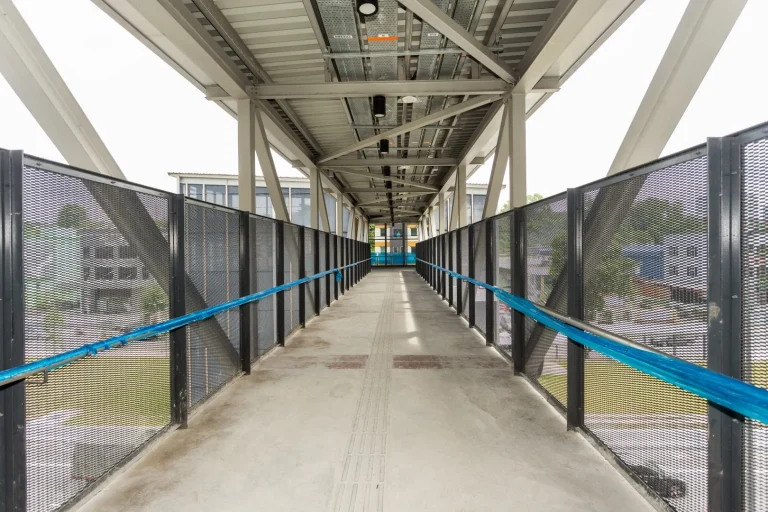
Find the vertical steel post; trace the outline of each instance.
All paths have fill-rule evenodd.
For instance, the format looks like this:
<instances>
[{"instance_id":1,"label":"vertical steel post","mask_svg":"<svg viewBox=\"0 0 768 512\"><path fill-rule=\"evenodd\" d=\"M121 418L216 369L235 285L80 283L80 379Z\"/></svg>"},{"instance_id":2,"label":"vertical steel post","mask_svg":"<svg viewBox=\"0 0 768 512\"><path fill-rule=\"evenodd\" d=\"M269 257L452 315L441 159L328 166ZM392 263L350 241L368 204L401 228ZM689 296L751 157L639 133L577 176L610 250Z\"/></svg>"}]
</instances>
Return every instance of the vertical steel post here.
<instances>
[{"instance_id":1,"label":"vertical steel post","mask_svg":"<svg viewBox=\"0 0 768 512\"><path fill-rule=\"evenodd\" d=\"M25 363L24 348L24 322L25 318L23 286L24 282L23 266L22 191L23 155L22 151L10 151L0 150L0 337L0 368L9 369ZM27 485L25 431L26 426L25 379L0 388L0 424L3 430L0 439L0 459L2 463L0 492L2 496L0 509L11 512L21 512L26 510L26 489Z\"/></svg>"},{"instance_id":2,"label":"vertical steel post","mask_svg":"<svg viewBox=\"0 0 768 512\"><path fill-rule=\"evenodd\" d=\"M239 291L240 297L248 296L251 292L250 287L250 262L251 258L250 251L250 214L246 211L240 211L240 239L239 256L240 276ZM255 306L254 304L247 304L239 307L240 331L240 346L241 368L246 374L250 374L251 368L251 345L250 341L251 335L251 313Z\"/></svg>"},{"instance_id":3,"label":"vertical steel post","mask_svg":"<svg viewBox=\"0 0 768 512\"><path fill-rule=\"evenodd\" d=\"M277 221L275 227L275 241L276 249L275 260L276 264L275 275L275 285L278 286L284 284L285 270L285 263L284 258L285 254L284 247L284 223L281 221ZM275 329L276 333L276 346L285 346L285 291L281 291L276 294L275 306L276 316Z\"/></svg>"},{"instance_id":4,"label":"vertical steel post","mask_svg":"<svg viewBox=\"0 0 768 512\"><path fill-rule=\"evenodd\" d=\"M567 312L570 317L579 320L583 320L583 279L582 256L583 195L580 189L568 189L567 196L567 261L566 266L568 285L568 305ZM567 354L567 428L571 430L584 426L585 374L585 351L584 346L568 338Z\"/></svg>"},{"instance_id":5,"label":"vertical steel post","mask_svg":"<svg viewBox=\"0 0 768 512\"><path fill-rule=\"evenodd\" d=\"M332 241L332 235L327 232L320 236L325 236L325 245L326 249L325 254L325 270L330 270L331 268L330 249ZM329 274L324 277L326 284L325 290L326 292L325 296L326 306L330 306L331 302L331 296L332 280L333 274Z\"/></svg>"},{"instance_id":6,"label":"vertical steel post","mask_svg":"<svg viewBox=\"0 0 768 512\"><path fill-rule=\"evenodd\" d=\"M306 278L305 257L306 253L305 240L305 230L304 226L298 226L298 279ZM298 288L299 298L299 322L301 327L304 328L306 323L306 297L307 283L301 283Z\"/></svg>"},{"instance_id":7,"label":"vertical steel post","mask_svg":"<svg viewBox=\"0 0 768 512\"><path fill-rule=\"evenodd\" d=\"M510 261L511 293L521 297L525 297L525 238L524 209L519 208L512 210L510 217ZM524 317L522 313L513 309L511 313L512 332L511 332L514 368L515 375L523 373L525 367L524 360L525 329L524 322Z\"/></svg>"},{"instance_id":8,"label":"vertical steel post","mask_svg":"<svg viewBox=\"0 0 768 512\"><path fill-rule=\"evenodd\" d=\"M456 232L448 232L448 259L447 257L448 264L447 268L450 270L455 271L454 263L453 258L453 251L455 234ZM449 275L447 279L448 293L448 302L449 306L454 306L453 297L453 278Z\"/></svg>"},{"instance_id":9,"label":"vertical steel post","mask_svg":"<svg viewBox=\"0 0 768 512\"><path fill-rule=\"evenodd\" d=\"M462 271L462 252L461 229L456 229L456 272L461 275ZM463 298L462 289L466 282L459 279L457 279L456 294L456 309L457 315L461 315L463 306Z\"/></svg>"},{"instance_id":10,"label":"vertical steel post","mask_svg":"<svg viewBox=\"0 0 768 512\"><path fill-rule=\"evenodd\" d=\"M348 263L347 258L345 252L345 238L341 235L338 239L338 251L340 254L340 262L339 268L344 267ZM346 270L341 270L342 277L339 283L339 287L341 295L342 295L346 292L345 283L347 280L347 274Z\"/></svg>"},{"instance_id":11,"label":"vertical steel post","mask_svg":"<svg viewBox=\"0 0 768 512\"><path fill-rule=\"evenodd\" d=\"M492 285L496 285L495 266L495 249L497 244L495 243L494 222L492 218L485 221L485 247L486 259L485 263L486 269L486 283ZM492 346L496 341L497 334L496 321L496 313L495 294L490 290L486 290L486 324L485 329L487 346Z\"/></svg>"},{"instance_id":12,"label":"vertical steel post","mask_svg":"<svg viewBox=\"0 0 768 512\"><path fill-rule=\"evenodd\" d=\"M320 256L319 252L320 244L319 242L320 238L320 234L319 230L313 230L313 249L312 247L313 255L314 274L320 273ZM313 304L315 315L320 315L320 308L321 300L320 296L321 292L320 287L321 282L320 279L316 279L312 282L314 287ZM327 252L327 245L326 250Z\"/></svg>"},{"instance_id":13,"label":"vertical steel post","mask_svg":"<svg viewBox=\"0 0 768 512\"><path fill-rule=\"evenodd\" d=\"M185 202L183 194L175 194L170 198L169 219L169 236L171 275L169 303L170 307L169 318L175 318L186 314L186 286L185 251ZM188 416L188 394L187 327L182 327L170 332L170 372L171 422L179 425L186 429Z\"/></svg>"},{"instance_id":14,"label":"vertical steel post","mask_svg":"<svg viewBox=\"0 0 768 512\"><path fill-rule=\"evenodd\" d=\"M443 234L440 238L440 262L438 263L441 267L446 268L446 258L447 234ZM445 272L441 271L440 274L440 288L442 299L445 300L447 296L446 289L447 276Z\"/></svg>"},{"instance_id":15,"label":"vertical steel post","mask_svg":"<svg viewBox=\"0 0 768 512\"><path fill-rule=\"evenodd\" d=\"M741 292L741 173L739 144L732 138L709 138L707 142L709 195L708 236L708 369L739 379L742 379ZM708 403L709 440L708 447L708 490L709 510L715 512L741 510L743 501L742 469L744 417L714 404Z\"/></svg>"},{"instance_id":16,"label":"vertical steel post","mask_svg":"<svg viewBox=\"0 0 768 512\"><path fill-rule=\"evenodd\" d=\"M470 224L468 228L468 261L469 265L468 272L468 277L475 278L475 245L474 234L475 224ZM475 294L476 292L474 284L468 283L468 314L467 316L470 328L475 327Z\"/></svg>"},{"instance_id":17,"label":"vertical steel post","mask_svg":"<svg viewBox=\"0 0 768 512\"><path fill-rule=\"evenodd\" d=\"M338 243L338 235L332 235L331 237L334 248L333 268L338 269L340 266L340 259ZM339 300L339 283L336 278L335 272L331 277L333 285L334 295L334 300Z\"/></svg>"}]
</instances>

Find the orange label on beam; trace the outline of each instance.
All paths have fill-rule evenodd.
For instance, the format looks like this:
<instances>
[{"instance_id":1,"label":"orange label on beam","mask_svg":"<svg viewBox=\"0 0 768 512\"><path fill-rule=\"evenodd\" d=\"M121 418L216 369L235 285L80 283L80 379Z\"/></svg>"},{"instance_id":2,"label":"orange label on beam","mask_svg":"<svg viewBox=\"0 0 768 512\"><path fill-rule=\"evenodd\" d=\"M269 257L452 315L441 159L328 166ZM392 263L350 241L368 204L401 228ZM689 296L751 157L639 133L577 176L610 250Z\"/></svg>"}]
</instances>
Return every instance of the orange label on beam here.
<instances>
[{"instance_id":1,"label":"orange label on beam","mask_svg":"<svg viewBox=\"0 0 768 512\"><path fill-rule=\"evenodd\" d=\"M369 41L397 41L399 36L395 35L381 34L377 36L370 36L366 39Z\"/></svg>"}]
</instances>

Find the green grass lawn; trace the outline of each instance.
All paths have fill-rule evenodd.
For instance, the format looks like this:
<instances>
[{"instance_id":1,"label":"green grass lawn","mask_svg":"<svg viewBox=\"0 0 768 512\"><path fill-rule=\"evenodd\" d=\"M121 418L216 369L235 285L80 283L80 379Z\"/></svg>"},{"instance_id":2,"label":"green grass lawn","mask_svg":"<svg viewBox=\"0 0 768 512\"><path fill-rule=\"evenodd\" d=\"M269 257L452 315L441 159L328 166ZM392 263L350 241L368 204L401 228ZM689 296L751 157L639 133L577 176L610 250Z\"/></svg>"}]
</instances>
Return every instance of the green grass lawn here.
<instances>
[{"instance_id":1,"label":"green grass lawn","mask_svg":"<svg viewBox=\"0 0 768 512\"><path fill-rule=\"evenodd\" d=\"M33 420L59 410L80 410L80 414L65 423L71 425L159 426L168 423L170 415L169 388L169 359L165 357L128 357L99 355L95 357L89 357L50 373L48 383L39 385L28 382L26 387L27 419Z\"/></svg>"},{"instance_id":2,"label":"green grass lawn","mask_svg":"<svg viewBox=\"0 0 768 512\"><path fill-rule=\"evenodd\" d=\"M585 368L585 403L586 413L643 414L706 414L706 401L680 389L615 361L587 361ZM562 403L566 405L566 375L545 375L539 378L539 383ZM753 382L757 385L765 387L768 383L768 362L755 363L753 370Z\"/></svg>"}]
</instances>

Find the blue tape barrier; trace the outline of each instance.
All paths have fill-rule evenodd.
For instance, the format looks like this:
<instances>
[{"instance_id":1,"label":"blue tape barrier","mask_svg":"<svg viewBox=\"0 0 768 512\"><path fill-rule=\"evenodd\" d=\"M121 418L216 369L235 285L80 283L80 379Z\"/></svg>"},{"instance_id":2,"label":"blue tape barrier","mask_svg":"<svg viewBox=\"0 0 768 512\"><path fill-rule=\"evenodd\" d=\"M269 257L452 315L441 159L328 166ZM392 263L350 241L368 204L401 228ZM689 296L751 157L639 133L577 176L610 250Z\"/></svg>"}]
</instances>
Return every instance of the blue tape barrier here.
<instances>
[{"instance_id":1,"label":"blue tape barrier","mask_svg":"<svg viewBox=\"0 0 768 512\"><path fill-rule=\"evenodd\" d=\"M624 364L737 413L743 416L768 424L768 390L753 385L718 373L672 356L643 350L613 341L569 325L553 317L528 300L496 287L454 272L434 264L418 259L423 263L456 278L492 291L500 301L540 323L565 335L570 339L610 357Z\"/></svg>"},{"instance_id":2,"label":"blue tape barrier","mask_svg":"<svg viewBox=\"0 0 768 512\"><path fill-rule=\"evenodd\" d=\"M146 339L207 319L225 311L257 301L279 292L284 291L335 272L337 282L342 279L342 270L364 263L364 260L341 267L328 270L224 303L220 304L159 323L139 328L128 333L90 344L86 344L79 348L12 368L0 371L0 387L25 377L47 371L52 371L82 358L132 342Z\"/></svg>"}]
</instances>

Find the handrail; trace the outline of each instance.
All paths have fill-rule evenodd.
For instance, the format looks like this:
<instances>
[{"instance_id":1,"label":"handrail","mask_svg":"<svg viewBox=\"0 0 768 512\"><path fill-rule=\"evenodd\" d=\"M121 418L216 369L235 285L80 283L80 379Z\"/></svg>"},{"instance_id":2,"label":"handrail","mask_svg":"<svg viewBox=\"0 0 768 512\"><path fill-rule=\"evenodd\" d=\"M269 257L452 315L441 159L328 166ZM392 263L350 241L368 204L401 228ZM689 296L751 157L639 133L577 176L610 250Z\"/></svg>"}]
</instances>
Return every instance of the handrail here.
<instances>
[{"instance_id":1,"label":"handrail","mask_svg":"<svg viewBox=\"0 0 768 512\"><path fill-rule=\"evenodd\" d=\"M209 318L233 308L242 306L336 272L336 280L340 281L342 277L341 271L365 262L363 260L358 262L328 270L227 302L223 303L162 322L139 328L128 333L82 346L75 349L12 368L0 371L0 386L4 386L36 374L52 371L91 355L120 346L124 346L129 342L144 340Z\"/></svg>"},{"instance_id":2,"label":"handrail","mask_svg":"<svg viewBox=\"0 0 768 512\"><path fill-rule=\"evenodd\" d=\"M526 299L496 287L452 271L426 261L417 259L421 262L453 277L492 291L500 301L540 323L565 335L570 339L633 368L744 416L768 424L768 390L716 372L670 355L637 347L635 342L612 335L623 342L597 334L598 329L580 322L576 326L574 320L567 317L556 318L543 308Z\"/></svg>"}]
</instances>

